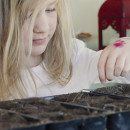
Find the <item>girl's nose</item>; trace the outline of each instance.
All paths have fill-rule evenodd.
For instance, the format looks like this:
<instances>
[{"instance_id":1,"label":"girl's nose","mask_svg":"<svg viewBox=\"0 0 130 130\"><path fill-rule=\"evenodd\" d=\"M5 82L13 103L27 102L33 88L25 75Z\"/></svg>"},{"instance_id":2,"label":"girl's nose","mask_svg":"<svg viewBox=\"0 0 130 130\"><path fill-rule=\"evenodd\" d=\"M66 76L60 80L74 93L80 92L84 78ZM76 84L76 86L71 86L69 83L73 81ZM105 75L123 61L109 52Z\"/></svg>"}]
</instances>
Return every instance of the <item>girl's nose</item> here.
<instances>
[{"instance_id":1,"label":"girl's nose","mask_svg":"<svg viewBox=\"0 0 130 130\"><path fill-rule=\"evenodd\" d=\"M41 13L37 15L39 16L36 17L36 19L33 31L35 32L33 33L46 33L49 29L49 21L47 15L45 13Z\"/></svg>"}]
</instances>

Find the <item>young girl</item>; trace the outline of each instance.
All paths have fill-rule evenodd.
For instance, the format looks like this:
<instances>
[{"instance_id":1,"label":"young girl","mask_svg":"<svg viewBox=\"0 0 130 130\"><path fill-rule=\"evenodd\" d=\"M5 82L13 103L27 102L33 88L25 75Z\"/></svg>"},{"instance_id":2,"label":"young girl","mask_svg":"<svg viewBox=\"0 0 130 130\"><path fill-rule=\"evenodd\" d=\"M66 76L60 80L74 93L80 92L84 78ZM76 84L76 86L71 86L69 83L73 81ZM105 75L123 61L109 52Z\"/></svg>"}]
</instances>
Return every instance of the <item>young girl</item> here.
<instances>
[{"instance_id":1,"label":"young girl","mask_svg":"<svg viewBox=\"0 0 130 130\"><path fill-rule=\"evenodd\" d=\"M68 93L81 91L82 89L89 88L89 86L99 78L102 84L107 80L114 80L120 82L130 83L130 72L129 74L130 66L130 44L128 43L130 40L126 38L120 40L115 43L110 45L102 52L101 51L97 52L91 50L85 47L83 42L76 39L72 39L71 25L69 21L69 14L68 9L67 0L0 0L0 65L0 100L7 100L21 98L36 97L34 96L43 97L48 96ZM116 75L119 78L115 78Z\"/></svg>"}]
</instances>

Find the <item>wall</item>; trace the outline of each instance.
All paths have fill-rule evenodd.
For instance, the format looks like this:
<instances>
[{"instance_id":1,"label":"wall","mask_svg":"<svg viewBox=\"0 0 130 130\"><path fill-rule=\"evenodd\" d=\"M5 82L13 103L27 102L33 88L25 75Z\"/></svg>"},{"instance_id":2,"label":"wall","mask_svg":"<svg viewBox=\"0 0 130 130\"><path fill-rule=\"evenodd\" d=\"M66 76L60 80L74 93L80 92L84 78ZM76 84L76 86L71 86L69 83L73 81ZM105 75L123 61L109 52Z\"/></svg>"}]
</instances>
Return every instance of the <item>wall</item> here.
<instances>
[{"instance_id":1,"label":"wall","mask_svg":"<svg viewBox=\"0 0 130 130\"><path fill-rule=\"evenodd\" d=\"M96 50L98 50L98 12L101 6L106 0L67 0L70 2L71 8L72 18L74 26L74 29L77 35L80 31L81 32L91 33L92 34L92 38L89 39L86 44L87 44L87 47ZM106 45L107 45L112 41L118 38L119 38L119 34L109 26L106 30L103 31L103 44ZM130 29L128 30L127 31L127 36L130 36Z\"/></svg>"},{"instance_id":2,"label":"wall","mask_svg":"<svg viewBox=\"0 0 130 130\"><path fill-rule=\"evenodd\" d=\"M90 38L87 42L87 47L95 50L98 50L98 13L99 9L104 2L106 0L69 0L71 6L72 16L72 20L74 25L74 29L76 33L76 34L80 32L92 33L90 34L92 34L92 38ZM111 31L107 31L106 33L110 32Z\"/></svg>"},{"instance_id":3,"label":"wall","mask_svg":"<svg viewBox=\"0 0 130 130\"><path fill-rule=\"evenodd\" d=\"M80 32L92 33L90 34L92 34L92 38L90 38L87 42L87 47L92 48L90 49L98 50L98 12L100 7L103 3L106 0L69 0L70 2L72 13L71 12L72 16L72 19L74 27L75 32L76 34Z\"/></svg>"}]
</instances>

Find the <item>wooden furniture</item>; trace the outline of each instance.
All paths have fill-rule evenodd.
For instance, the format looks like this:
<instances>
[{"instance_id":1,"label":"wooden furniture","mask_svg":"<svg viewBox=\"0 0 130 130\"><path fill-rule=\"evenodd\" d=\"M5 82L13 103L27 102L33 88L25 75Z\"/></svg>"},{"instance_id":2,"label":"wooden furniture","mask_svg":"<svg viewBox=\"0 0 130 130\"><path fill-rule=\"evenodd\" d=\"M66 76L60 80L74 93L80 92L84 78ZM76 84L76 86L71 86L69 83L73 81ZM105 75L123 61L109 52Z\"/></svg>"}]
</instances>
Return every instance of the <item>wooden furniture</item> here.
<instances>
[{"instance_id":1,"label":"wooden furniture","mask_svg":"<svg viewBox=\"0 0 130 130\"><path fill-rule=\"evenodd\" d=\"M106 46L103 46L103 33L102 31L106 29L109 25L121 35L118 36L123 37L127 36L126 35L126 30L129 29L130 29L130 0L106 0L101 7L98 14L99 33L99 50L104 48Z\"/></svg>"}]
</instances>

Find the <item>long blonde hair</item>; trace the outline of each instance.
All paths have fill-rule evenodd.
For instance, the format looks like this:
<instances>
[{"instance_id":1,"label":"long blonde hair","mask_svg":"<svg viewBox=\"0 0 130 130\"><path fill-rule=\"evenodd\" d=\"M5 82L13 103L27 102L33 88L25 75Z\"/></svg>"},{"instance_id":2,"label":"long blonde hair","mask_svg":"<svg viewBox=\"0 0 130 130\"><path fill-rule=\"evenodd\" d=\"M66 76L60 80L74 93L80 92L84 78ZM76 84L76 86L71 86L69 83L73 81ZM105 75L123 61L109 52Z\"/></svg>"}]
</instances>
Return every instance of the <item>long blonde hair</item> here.
<instances>
[{"instance_id":1,"label":"long blonde hair","mask_svg":"<svg viewBox=\"0 0 130 130\"><path fill-rule=\"evenodd\" d=\"M26 90L27 89L22 76L22 70L26 69L30 70L27 66L26 62L27 57L25 54L24 46L22 43L21 32L24 21L26 19L27 13L31 7L30 6L29 2L30 4L33 0L0 0L0 18L1 16L0 23L0 100L8 100L10 96L14 98L23 98L27 97L28 94ZM57 27L55 33L53 37L50 41L45 52L43 54L43 59L45 63L46 66L46 70L44 66L43 67L43 68L54 81L59 83L62 85L66 85L69 81L71 77L72 72L71 55L71 44L72 36L71 27L69 21L69 14L68 9L67 0L59 0L57 6L57 10L58 18ZM36 16L38 12L38 10L34 11L34 15L31 22L30 31L30 42L32 37L33 31L33 27ZM36 3L38 3L41 1L39 0L36 1L40 1ZM31 42L30 45L32 45Z\"/></svg>"}]
</instances>

